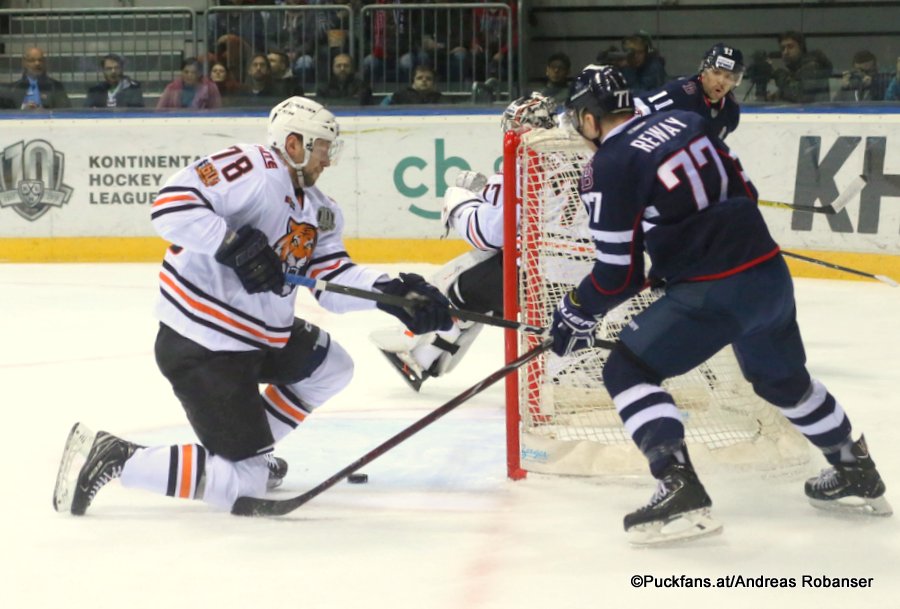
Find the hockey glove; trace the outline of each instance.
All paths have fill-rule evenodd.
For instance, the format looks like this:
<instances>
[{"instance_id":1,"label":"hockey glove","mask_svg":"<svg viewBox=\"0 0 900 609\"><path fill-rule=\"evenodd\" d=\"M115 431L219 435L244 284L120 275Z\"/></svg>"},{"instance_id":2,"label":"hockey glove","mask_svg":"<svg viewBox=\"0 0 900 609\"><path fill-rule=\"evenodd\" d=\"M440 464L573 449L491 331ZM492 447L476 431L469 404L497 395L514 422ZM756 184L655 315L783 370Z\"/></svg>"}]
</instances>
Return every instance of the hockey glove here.
<instances>
[{"instance_id":1,"label":"hockey glove","mask_svg":"<svg viewBox=\"0 0 900 609\"><path fill-rule=\"evenodd\" d=\"M280 294L284 283L284 274L281 261L275 251L270 247L266 235L261 231L248 225L240 228L236 233L230 231L215 254L215 259L220 263L234 270L246 292L252 294L270 291Z\"/></svg>"},{"instance_id":2,"label":"hockey glove","mask_svg":"<svg viewBox=\"0 0 900 609\"><path fill-rule=\"evenodd\" d=\"M552 351L559 356L565 356L579 350L591 347L593 343L594 332L599 320L583 311L578 304L576 293L573 289L563 299L554 313L549 335L553 340Z\"/></svg>"},{"instance_id":3,"label":"hockey glove","mask_svg":"<svg viewBox=\"0 0 900 609\"><path fill-rule=\"evenodd\" d=\"M459 172L455 180L454 185L476 193L483 190L487 183L487 177L478 172L464 170Z\"/></svg>"},{"instance_id":4,"label":"hockey glove","mask_svg":"<svg viewBox=\"0 0 900 609\"><path fill-rule=\"evenodd\" d=\"M453 322L449 312L449 301L436 287L428 283L420 275L401 272L399 278L377 283L373 286L386 294L404 297L409 300L409 305L399 306L377 302L376 307L396 317L414 334L422 334L437 330L449 330Z\"/></svg>"}]
</instances>

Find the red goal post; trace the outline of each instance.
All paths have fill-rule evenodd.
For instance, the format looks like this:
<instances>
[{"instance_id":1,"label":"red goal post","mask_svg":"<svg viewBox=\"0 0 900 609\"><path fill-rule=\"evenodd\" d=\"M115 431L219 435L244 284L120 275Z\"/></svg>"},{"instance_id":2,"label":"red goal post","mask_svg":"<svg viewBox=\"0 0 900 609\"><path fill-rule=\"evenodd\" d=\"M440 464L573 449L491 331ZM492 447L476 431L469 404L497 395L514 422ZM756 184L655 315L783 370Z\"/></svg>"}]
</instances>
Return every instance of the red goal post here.
<instances>
[{"instance_id":1,"label":"red goal post","mask_svg":"<svg viewBox=\"0 0 900 609\"><path fill-rule=\"evenodd\" d=\"M504 318L546 328L559 299L591 270L595 250L587 226L587 217L577 189L582 167L594 152L585 139L566 129L505 133L503 166L504 182ZM602 383L602 369L609 352L602 349L586 349L563 359L546 352L506 378L507 476L520 480L530 471L550 474L619 476L646 473L646 462L624 429L610 397ZM757 397L742 376L730 346L694 370L663 383L680 408L693 461L705 469L752 470L785 476L805 471L809 458L808 444L773 407ZM597 336L614 341L621 327L660 296L658 292L645 291L605 315ZM505 330L505 355L507 363L537 344L541 337Z\"/></svg>"}]
</instances>

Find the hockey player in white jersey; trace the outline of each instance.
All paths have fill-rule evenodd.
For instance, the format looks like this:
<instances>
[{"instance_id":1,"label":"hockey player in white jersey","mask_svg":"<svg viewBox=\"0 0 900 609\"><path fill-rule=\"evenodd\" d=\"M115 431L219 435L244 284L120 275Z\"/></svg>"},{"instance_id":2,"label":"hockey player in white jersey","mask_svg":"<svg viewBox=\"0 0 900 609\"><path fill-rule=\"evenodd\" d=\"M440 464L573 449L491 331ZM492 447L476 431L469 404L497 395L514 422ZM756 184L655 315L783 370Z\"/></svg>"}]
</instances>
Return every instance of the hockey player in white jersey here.
<instances>
[{"instance_id":1,"label":"hockey player in white jersey","mask_svg":"<svg viewBox=\"0 0 900 609\"><path fill-rule=\"evenodd\" d=\"M453 229L475 249L449 261L430 280L446 294L455 307L484 314L502 315L502 248L504 243L503 228L503 176L499 172L488 178L477 172L461 171L452 187L448 188L444 198L441 219L446 233ZM481 324L457 320L449 330L417 335L410 331L395 327L375 331L369 336L372 340L413 389L418 391L425 380L450 372L460 361L482 328ZM510 130L547 129L557 126L557 105L553 99L536 92L513 101L505 110L501 119L501 128L504 133Z\"/></svg>"},{"instance_id":2,"label":"hockey player in white jersey","mask_svg":"<svg viewBox=\"0 0 900 609\"><path fill-rule=\"evenodd\" d=\"M445 296L417 275L402 274L397 279L352 263L343 248L341 210L314 185L339 152L339 129L334 115L320 104L302 97L291 97L270 111L267 145L238 144L197 161L174 175L159 192L151 211L154 228L171 244L160 270L160 295L156 310L160 325L155 347L157 363L172 386L200 442L193 444L141 447L101 431L95 435L77 423L67 443L54 497L55 509L81 516L107 481L120 477L123 485L181 498L198 499L227 511L239 496L261 497L286 474L286 463L271 456L273 447L311 413L346 386L353 374L353 360L325 331L294 316L296 288L284 282L284 273L338 275L345 284L413 299L417 304L404 309L341 296L317 295L322 306L337 312L378 307L400 319L413 332L427 332L451 327ZM69 474L77 452L88 453L75 481Z\"/></svg>"}]
</instances>

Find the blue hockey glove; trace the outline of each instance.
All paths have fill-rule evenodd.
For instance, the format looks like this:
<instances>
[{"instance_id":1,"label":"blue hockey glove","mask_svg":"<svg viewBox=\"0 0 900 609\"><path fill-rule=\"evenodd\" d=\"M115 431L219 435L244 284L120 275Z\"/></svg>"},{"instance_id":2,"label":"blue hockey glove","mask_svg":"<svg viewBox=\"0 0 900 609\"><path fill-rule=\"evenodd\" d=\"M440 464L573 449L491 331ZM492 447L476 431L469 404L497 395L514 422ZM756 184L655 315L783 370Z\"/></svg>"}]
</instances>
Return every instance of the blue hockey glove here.
<instances>
[{"instance_id":1,"label":"blue hockey glove","mask_svg":"<svg viewBox=\"0 0 900 609\"><path fill-rule=\"evenodd\" d=\"M245 291L252 294L270 291L280 294L284 283L284 273L281 260L269 244L266 235L261 231L248 225L238 228L237 233L229 233L215 254L215 259L220 263L233 269L237 275Z\"/></svg>"},{"instance_id":2,"label":"blue hockey glove","mask_svg":"<svg viewBox=\"0 0 900 609\"><path fill-rule=\"evenodd\" d=\"M422 334L437 330L449 330L453 323L449 311L450 301L434 286L425 281L420 275L408 273L400 273L399 278L377 283L373 286L386 294L405 297L410 301L409 305L401 307L378 302L376 307L396 317L414 334Z\"/></svg>"},{"instance_id":3,"label":"blue hockey glove","mask_svg":"<svg viewBox=\"0 0 900 609\"><path fill-rule=\"evenodd\" d=\"M599 320L583 311L577 302L577 297L574 289L563 298L553 315L550 331L550 336L553 340L552 351L559 356L564 356L576 351L587 348L592 346L595 329L598 324Z\"/></svg>"}]
</instances>

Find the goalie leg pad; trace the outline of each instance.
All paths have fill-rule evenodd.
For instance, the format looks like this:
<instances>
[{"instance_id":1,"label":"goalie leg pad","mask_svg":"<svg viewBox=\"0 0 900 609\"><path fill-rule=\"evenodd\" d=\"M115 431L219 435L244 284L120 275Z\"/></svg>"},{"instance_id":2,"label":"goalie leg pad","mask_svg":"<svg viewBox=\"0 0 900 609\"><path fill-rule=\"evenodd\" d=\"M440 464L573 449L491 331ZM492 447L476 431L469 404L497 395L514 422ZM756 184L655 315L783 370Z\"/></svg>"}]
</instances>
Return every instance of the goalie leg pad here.
<instances>
[{"instance_id":1,"label":"goalie leg pad","mask_svg":"<svg viewBox=\"0 0 900 609\"><path fill-rule=\"evenodd\" d=\"M483 327L483 324L475 324L466 328L462 328L458 337L453 344L443 348L443 351L429 369L432 376L438 376L450 372L456 367L477 337ZM437 343L438 336L434 345L440 347Z\"/></svg>"},{"instance_id":2,"label":"goalie leg pad","mask_svg":"<svg viewBox=\"0 0 900 609\"><path fill-rule=\"evenodd\" d=\"M434 273L429 280L431 284L435 286L444 294L448 294L450 287L455 284L458 279L463 273L485 261L501 254L497 251L471 250L452 259Z\"/></svg>"}]
</instances>

